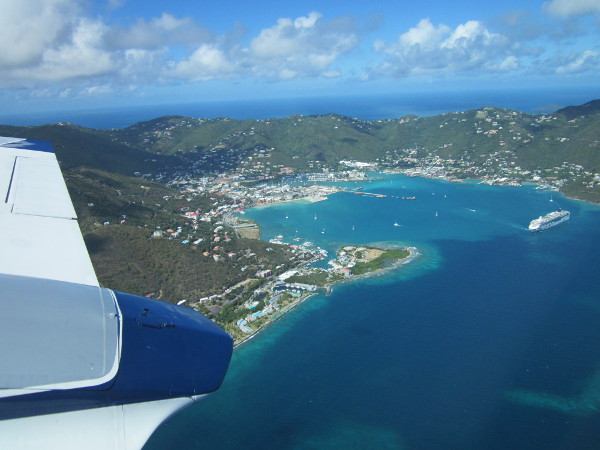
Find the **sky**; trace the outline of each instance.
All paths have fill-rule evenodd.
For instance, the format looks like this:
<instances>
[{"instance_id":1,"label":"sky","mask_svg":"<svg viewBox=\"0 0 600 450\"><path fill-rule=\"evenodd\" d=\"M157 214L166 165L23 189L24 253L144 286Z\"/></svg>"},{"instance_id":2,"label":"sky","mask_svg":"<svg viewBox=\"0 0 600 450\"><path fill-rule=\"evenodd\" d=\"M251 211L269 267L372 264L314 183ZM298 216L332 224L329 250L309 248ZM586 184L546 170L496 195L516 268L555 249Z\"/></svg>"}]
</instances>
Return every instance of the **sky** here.
<instances>
[{"instance_id":1,"label":"sky","mask_svg":"<svg viewBox=\"0 0 600 450\"><path fill-rule=\"evenodd\" d=\"M173 103L346 95L362 95L428 91L438 92L477 89L587 89L598 94L600 90L600 0L505 0L501 2L461 0L450 2L428 0L410 1L307 0L300 2L211 0L0 0L0 97L5 111L27 112Z\"/></svg>"}]
</instances>

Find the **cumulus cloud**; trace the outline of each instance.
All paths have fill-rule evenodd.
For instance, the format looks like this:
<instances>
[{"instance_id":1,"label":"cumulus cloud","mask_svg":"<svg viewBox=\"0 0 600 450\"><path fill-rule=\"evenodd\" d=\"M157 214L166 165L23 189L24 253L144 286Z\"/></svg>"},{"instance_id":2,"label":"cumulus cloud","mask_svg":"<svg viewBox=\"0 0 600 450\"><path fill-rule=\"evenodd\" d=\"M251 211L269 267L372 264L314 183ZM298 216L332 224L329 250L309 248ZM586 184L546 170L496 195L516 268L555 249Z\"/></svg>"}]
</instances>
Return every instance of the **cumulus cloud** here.
<instances>
[{"instance_id":1,"label":"cumulus cloud","mask_svg":"<svg viewBox=\"0 0 600 450\"><path fill-rule=\"evenodd\" d=\"M34 0L24 1L0 0L0 58L0 69L21 67L38 63L49 48L53 48L61 44L72 29L73 23L77 18L79 13L78 1L69 0Z\"/></svg>"},{"instance_id":2,"label":"cumulus cloud","mask_svg":"<svg viewBox=\"0 0 600 450\"><path fill-rule=\"evenodd\" d=\"M133 48L154 49L165 47L175 44L188 44L192 45L211 41L213 38L212 34L206 29L195 24L191 18L179 18L167 13L163 13L160 17L147 21L140 19L128 28L118 27L113 27L110 34L107 37L108 44L115 49L129 49Z\"/></svg>"},{"instance_id":3,"label":"cumulus cloud","mask_svg":"<svg viewBox=\"0 0 600 450\"><path fill-rule=\"evenodd\" d=\"M167 74L170 76L177 77L186 79L190 81L203 81L219 77L229 76L233 74L237 71L237 65L235 61L231 60L223 50L214 45L208 44L203 44L191 54L189 58L174 65L173 70Z\"/></svg>"},{"instance_id":4,"label":"cumulus cloud","mask_svg":"<svg viewBox=\"0 0 600 450\"><path fill-rule=\"evenodd\" d=\"M272 26L264 29L252 37L244 35L240 26L223 35L215 35L189 18L164 13L152 19L140 19L128 26L107 24L101 17L90 18L84 15L83 0L30 0L26 2L0 0L4 12L0 17L0 87L44 88L52 83L68 82L80 86L75 90L59 90L66 95L76 92L101 93L97 86L122 85L168 83L181 80L195 82L217 78L256 77L271 79L290 79L319 76L329 78L341 76L340 68L331 66L340 56L354 49L360 41L360 32L354 20L342 18L326 21L316 12L297 18L281 18Z\"/></svg>"},{"instance_id":5,"label":"cumulus cloud","mask_svg":"<svg viewBox=\"0 0 600 450\"><path fill-rule=\"evenodd\" d=\"M593 14L600 14L600 0L554 0L549 2L544 3L543 7L545 11L553 15L561 17L578 16Z\"/></svg>"},{"instance_id":6,"label":"cumulus cloud","mask_svg":"<svg viewBox=\"0 0 600 450\"><path fill-rule=\"evenodd\" d=\"M556 66L556 73L561 74L580 74L592 71L598 71L600 68L600 54L597 52L588 50L579 54L577 53L573 53L563 60L562 63Z\"/></svg>"},{"instance_id":7,"label":"cumulus cloud","mask_svg":"<svg viewBox=\"0 0 600 450\"><path fill-rule=\"evenodd\" d=\"M322 22L320 13L312 12L308 16L295 19L279 19L275 26L262 30L260 34L251 41L249 49L251 57L256 63L252 69L256 74L272 78L293 78L307 76L315 76L325 72L329 73L328 68L339 56L352 50L359 44L359 32L353 21L345 19L340 19L327 22Z\"/></svg>"},{"instance_id":8,"label":"cumulus cloud","mask_svg":"<svg viewBox=\"0 0 600 450\"><path fill-rule=\"evenodd\" d=\"M327 22L322 21L321 14L314 12L296 19L280 18L274 26L264 29L252 39L248 47L243 47L238 44L233 45L217 41L209 45L203 44L188 58L175 64L169 75L195 80L209 79L218 76L246 75L274 79L290 79L323 75L330 78L336 71L330 71L331 64L341 55L355 48L359 41L359 34L355 23L346 19L339 19Z\"/></svg>"},{"instance_id":9,"label":"cumulus cloud","mask_svg":"<svg viewBox=\"0 0 600 450\"><path fill-rule=\"evenodd\" d=\"M49 80L61 80L66 78L87 77L113 71L116 67L110 52L103 48L103 38L107 28L100 22L85 18L80 20L72 33L70 41L63 44L44 53L39 69L38 77Z\"/></svg>"},{"instance_id":10,"label":"cumulus cloud","mask_svg":"<svg viewBox=\"0 0 600 450\"><path fill-rule=\"evenodd\" d=\"M510 54L511 47L510 42L505 36L490 32L481 21L468 21L458 26L454 29L442 24L434 26L428 17L420 21L417 25L399 36L395 42L389 43L382 41L377 41L373 47L376 51L385 55L386 59L385 63L376 68L376 71L389 75L401 76L439 72L460 72L474 70L507 70L512 67L516 67L516 57Z\"/></svg>"},{"instance_id":11,"label":"cumulus cloud","mask_svg":"<svg viewBox=\"0 0 600 450\"><path fill-rule=\"evenodd\" d=\"M228 33L216 34L189 17L178 17L166 12L154 18L141 18L127 25L110 23L108 18L88 14L89 0L0 0L0 88L35 88L38 95L64 97L85 95L96 96L137 89L141 86L198 82L214 79L256 78L275 80L287 80L316 77L327 79L346 77L365 80L378 76L405 76L442 73L504 73L514 71L542 71L563 75L589 73L599 67L597 48L579 43L596 41L588 38L598 32L578 25L591 20L556 20L549 16L532 17L530 13L507 14L492 28L480 21L468 20L454 28L444 24L435 24L425 17L412 28L400 30L395 40L375 40L367 61L375 67L366 67L351 60L357 54L364 56L365 47L360 45L366 33L375 30L348 17L325 19L318 11L294 18L280 18L253 35L248 35L242 25L235 25ZM600 12L600 0L553 0L546 3L543 9L554 16L566 17ZM563 43L566 35L573 54L557 57L557 42ZM123 0L106 0L106 6L121 7Z\"/></svg>"},{"instance_id":12,"label":"cumulus cloud","mask_svg":"<svg viewBox=\"0 0 600 450\"><path fill-rule=\"evenodd\" d=\"M25 60L20 64L8 64L0 65L0 78L5 86L28 87L80 78L85 79L113 72L117 68L117 64L110 52L103 48L103 37L107 28L100 22L84 18L79 20L70 31L68 39L57 39L49 46L39 53L38 57L34 63Z\"/></svg>"}]
</instances>

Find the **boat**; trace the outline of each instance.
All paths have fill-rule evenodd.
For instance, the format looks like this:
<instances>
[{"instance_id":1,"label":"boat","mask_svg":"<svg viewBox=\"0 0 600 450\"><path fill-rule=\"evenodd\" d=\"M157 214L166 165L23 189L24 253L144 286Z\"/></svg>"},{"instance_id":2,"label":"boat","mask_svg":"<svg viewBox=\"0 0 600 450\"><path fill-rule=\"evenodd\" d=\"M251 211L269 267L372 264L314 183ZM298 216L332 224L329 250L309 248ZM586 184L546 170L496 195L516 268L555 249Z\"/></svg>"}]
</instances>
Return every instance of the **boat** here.
<instances>
[{"instance_id":1,"label":"boat","mask_svg":"<svg viewBox=\"0 0 600 450\"><path fill-rule=\"evenodd\" d=\"M552 227L557 225L570 219L570 212L559 209L531 221L528 228L532 232L536 232L544 230Z\"/></svg>"}]
</instances>

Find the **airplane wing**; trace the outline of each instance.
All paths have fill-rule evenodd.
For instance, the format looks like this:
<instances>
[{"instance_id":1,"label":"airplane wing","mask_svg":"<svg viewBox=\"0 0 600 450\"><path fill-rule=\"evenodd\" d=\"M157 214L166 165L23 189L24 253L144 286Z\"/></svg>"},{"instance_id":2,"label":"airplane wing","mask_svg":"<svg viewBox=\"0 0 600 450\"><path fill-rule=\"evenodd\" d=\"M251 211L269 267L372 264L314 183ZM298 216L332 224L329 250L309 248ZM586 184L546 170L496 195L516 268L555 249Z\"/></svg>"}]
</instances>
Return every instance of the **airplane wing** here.
<instances>
[{"instance_id":1,"label":"airplane wing","mask_svg":"<svg viewBox=\"0 0 600 450\"><path fill-rule=\"evenodd\" d=\"M46 142L0 136L0 448L83 448L120 449L141 448L156 428L171 415L217 389L223 381L232 353L232 339L211 321L193 310L100 287L79 229L74 210L51 144Z\"/></svg>"}]
</instances>

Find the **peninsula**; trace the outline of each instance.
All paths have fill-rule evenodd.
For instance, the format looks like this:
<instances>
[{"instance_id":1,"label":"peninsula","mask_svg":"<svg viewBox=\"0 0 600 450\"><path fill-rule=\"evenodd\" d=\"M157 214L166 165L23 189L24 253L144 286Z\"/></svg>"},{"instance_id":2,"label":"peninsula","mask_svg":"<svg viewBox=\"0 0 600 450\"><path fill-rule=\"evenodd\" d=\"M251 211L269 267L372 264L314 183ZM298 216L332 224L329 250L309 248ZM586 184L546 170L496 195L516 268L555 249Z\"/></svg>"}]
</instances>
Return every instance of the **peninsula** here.
<instances>
[{"instance_id":1,"label":"peninsula","mask_svg":"<svg viewBox=\"0 0 600 450\"><path fill-rule=\"evenodd\" d=\"M234 308L234 314L240 318L224 324L225 329L234 339L236 345L246 342L263 329L273 323L312 295L321 292L330 293L333 286L337 283L350 281L358 277L373 276L413 261L419 254L415 247L391 247L385 248L374 246L345 246L337 252L336 257L328 262L328 269L301 266L287 271L271 279L253 292L252 296Z\"/></svg>"},{"instance_id":2,"label":"peninsula","mask_svg":"<svg viewBox=\"0 0 600 450\"><path fill-rule=\"evenodd\" d=\"M65 123L31 127L0 126L0 134L53 142L99 282L124 291L185 305L200 311L242 339L247 336L236 322L267 307L271 298L267 287L274 281L307 284L326 289L334 283L359 274L364 265L370 274L391 264L376 258L369 262L354 249L343 250L335 258L355 258L355 266L342 261L324 273L308 273L311 262L327 257L316 245L261 241L259 226L243 217L247 209L285 202L318 202L339 191L375 200L387 194L362 189L375 172L442 179L457 182L471 178L483 183L510 185L530 183L583 200L600 203L600 99L565 108L546 114L531 114L486 106L427 117L407 116L401 118L370 121L333 114L262 120L213 119L167 116L135 124L123 129L98 130ZM339 181L357 181L358 187L345 189L331 185ZM290 281L277 279L289 270L299 270ZM247 310L238 308L249 300L259 303ZM419 201L413 193L398 200ZM255 330L260 321L243 324ZM324 282L306 281L316 276L324 278ZM283 311L273 308L272 319Z\"/></svg>"}]
</instances>

